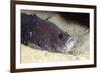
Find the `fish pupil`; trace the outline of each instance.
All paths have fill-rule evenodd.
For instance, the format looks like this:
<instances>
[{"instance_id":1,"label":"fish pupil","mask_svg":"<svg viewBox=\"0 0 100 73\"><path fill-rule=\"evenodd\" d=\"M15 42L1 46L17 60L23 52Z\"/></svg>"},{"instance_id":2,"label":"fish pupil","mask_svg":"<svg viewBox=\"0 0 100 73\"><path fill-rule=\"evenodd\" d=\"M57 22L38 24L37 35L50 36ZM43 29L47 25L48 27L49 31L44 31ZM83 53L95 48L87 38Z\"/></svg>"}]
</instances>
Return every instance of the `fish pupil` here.
<instances>
[{"instance_id":1,"label":"fish pupil","mask_svg":"<svg viewBox=\"0 0 100 73\"><path fill-rule=\"evenodd\" d=\"M63 39L63 34L61 32L58 37L60 38L58 39Z\"/></svg>"}]
</instances>

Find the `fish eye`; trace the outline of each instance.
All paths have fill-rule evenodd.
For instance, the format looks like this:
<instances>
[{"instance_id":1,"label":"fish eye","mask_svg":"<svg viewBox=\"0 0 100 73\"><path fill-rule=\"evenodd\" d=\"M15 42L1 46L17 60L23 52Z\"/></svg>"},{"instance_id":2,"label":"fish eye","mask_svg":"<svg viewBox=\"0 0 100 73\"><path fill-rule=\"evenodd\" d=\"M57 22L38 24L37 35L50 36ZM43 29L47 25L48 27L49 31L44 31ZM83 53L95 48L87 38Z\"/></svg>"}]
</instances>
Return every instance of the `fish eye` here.
<instances>
[{"instance_id":1,"label":"fish eye","mask_svg":"<svg viewBox=\"0 0 100 73\"><path fill-rule=\"evenodd\" d=\"M61 33L58 35L59 39L63 39L64 35L63 37L63 33Z\"/></svg>"}]
</instances>

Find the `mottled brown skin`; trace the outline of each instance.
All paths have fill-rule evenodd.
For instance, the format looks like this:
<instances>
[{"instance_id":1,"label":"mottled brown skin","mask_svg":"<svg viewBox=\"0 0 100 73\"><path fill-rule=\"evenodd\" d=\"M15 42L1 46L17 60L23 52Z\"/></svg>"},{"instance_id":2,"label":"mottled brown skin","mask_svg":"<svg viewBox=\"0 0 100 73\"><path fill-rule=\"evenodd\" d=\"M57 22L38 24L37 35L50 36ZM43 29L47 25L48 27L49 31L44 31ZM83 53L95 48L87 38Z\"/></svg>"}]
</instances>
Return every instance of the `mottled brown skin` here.
<instances>
[{"instance_id":1,"label":"mottled brown skin","mask_svg":"<svg viewBox=\"0 0 100 73\"><path fill-rule=\"evenodd\" d=\"M45 20L42 19L35 15L31 16L33 15L27 15L22 13L21 16L21 43L28 45L26 44L31 43L38 45L40 47L41 47L42 50L46 50L54 52L66 52L67 47L66 49L62 49L65 47L66 42L68 42L68 40L69 40L71 36L66 32L65 32L53 23L49 21ZM72 38L71 41L74 41Z\"/></svg>"}]
</instances>

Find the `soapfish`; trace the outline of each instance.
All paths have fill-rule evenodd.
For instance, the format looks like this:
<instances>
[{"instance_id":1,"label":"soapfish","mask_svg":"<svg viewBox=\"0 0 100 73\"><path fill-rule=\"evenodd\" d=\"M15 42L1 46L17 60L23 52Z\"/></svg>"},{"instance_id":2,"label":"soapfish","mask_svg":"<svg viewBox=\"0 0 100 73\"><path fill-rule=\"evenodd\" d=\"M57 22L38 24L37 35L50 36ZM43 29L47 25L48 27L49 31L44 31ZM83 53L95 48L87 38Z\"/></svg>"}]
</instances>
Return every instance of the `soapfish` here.
<instances>
[{"instance_id":1,"label":"soapfish","mask_svg":"<svg viewBox=\"0 0 100 73\"><path fill-rule=\"evenodd\" d=\"M75 38L74 38L62 29L52 22L48 20L43 19L38 16L34 14L35 15L28 15L24 13L21 13L21 43L25 45L34 44L41 48L41 50L46 50L52 52L56 52L65 53L70 51L75 46L76 42Z\"/></svg>"}]
</instances>

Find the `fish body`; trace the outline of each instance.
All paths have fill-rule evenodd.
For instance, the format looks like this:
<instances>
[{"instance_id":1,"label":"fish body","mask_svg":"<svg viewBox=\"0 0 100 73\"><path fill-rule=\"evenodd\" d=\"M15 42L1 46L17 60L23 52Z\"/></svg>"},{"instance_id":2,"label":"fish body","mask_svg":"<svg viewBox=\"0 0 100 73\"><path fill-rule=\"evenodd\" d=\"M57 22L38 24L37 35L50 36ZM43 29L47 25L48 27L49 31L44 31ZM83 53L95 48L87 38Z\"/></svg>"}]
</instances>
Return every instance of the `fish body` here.
<instances>
[{"instance_id":1,"label":"fish body","mask_svg":"<svg viewBox=\"0 0 100 73\"><path fill-rule=\"evenodd\" d=\"M32 43L38 46L43 50L45 50L55 52L64 52L62 53L68 52L73 48L76 42L74 38L70 36L67 32L64 31L55 24L47 20L44 20L39 17L36 15L29 15L22 13L21 14L21 43L27 45L29 44L27 43Z\"/></svg>"}]
</instances>

